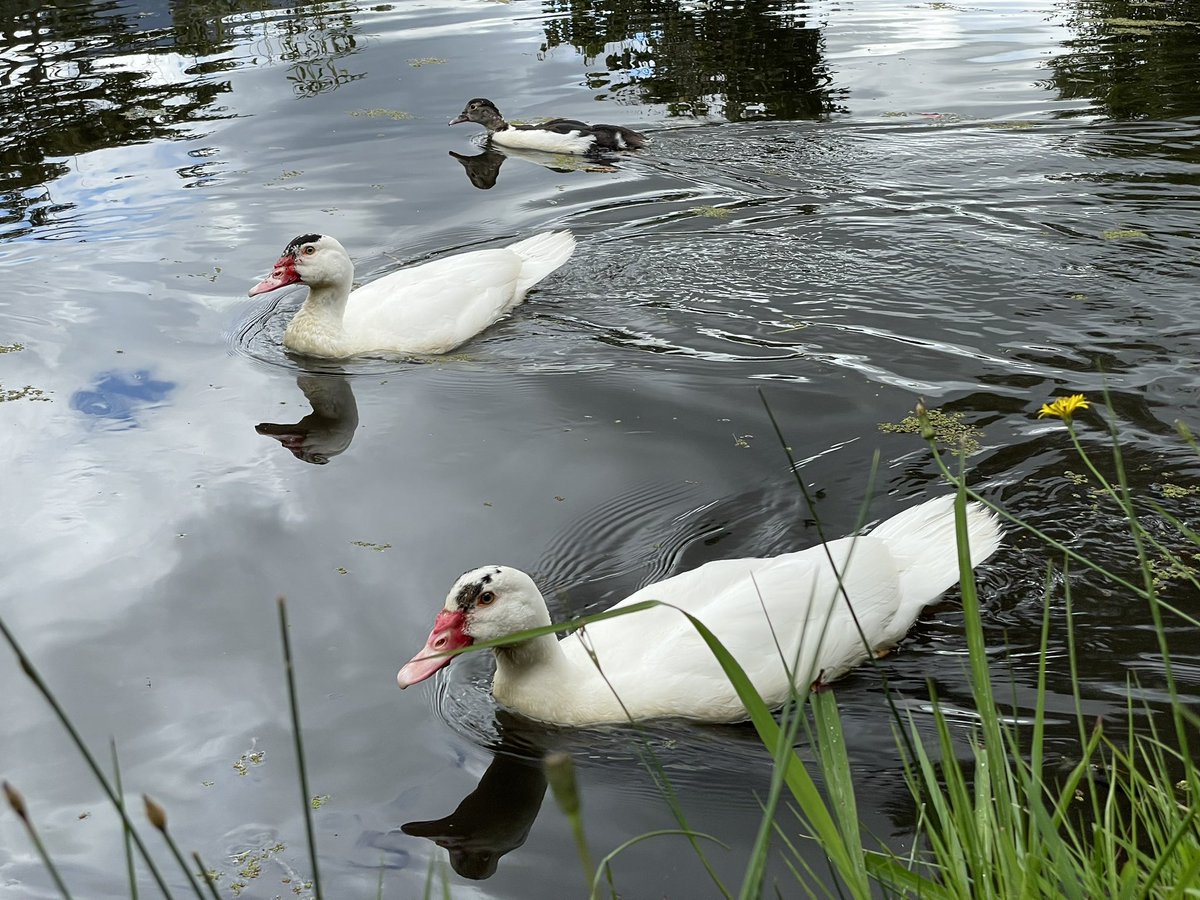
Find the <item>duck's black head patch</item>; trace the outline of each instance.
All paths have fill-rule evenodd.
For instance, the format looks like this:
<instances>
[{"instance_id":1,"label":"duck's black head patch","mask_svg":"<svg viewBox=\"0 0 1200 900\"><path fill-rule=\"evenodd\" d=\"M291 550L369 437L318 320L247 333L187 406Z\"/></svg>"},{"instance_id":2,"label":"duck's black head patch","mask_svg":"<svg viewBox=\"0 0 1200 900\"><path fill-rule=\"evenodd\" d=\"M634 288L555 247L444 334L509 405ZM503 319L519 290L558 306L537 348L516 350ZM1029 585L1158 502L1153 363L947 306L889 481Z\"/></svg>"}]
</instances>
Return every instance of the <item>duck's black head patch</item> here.
<instances>
[{"instance_id":1,"label":"duck's black head patch","mask_svg":"<svg viewBox=\"0 0 1200 900\"><path fill-rule=\"evenodd\" d=\"M468 101L465 108L469 110L473 107L487 107L498 114L499 114L498 108L496 106L493 102L485 98L474 98Z\"/></svg>"},{"instance_id":2,"label":"duck's black head patch","mask_svg":"<svg viewBox=\"0 0 1200 900\"><path fill-rule=\"evenodd\" d=\"M301 246L318 241L323 236L318 234L306 234L295 238L285 247L284 255L295 256Z\"/></svg>"},{"instance_id":3,"label":"duck's black head patch","mask_svg":"<svg viewBox=\"0 0 1200 900\"><path fill-rule=\"evenodd\" d=\"M486 590L493 580L494 576L499 575L502 570L498 567L493 567L478 579L463 586L456 596L454 602L457 608L465 612L469 610L474 606L479 595Z\"/></svg>"}]
</instances>

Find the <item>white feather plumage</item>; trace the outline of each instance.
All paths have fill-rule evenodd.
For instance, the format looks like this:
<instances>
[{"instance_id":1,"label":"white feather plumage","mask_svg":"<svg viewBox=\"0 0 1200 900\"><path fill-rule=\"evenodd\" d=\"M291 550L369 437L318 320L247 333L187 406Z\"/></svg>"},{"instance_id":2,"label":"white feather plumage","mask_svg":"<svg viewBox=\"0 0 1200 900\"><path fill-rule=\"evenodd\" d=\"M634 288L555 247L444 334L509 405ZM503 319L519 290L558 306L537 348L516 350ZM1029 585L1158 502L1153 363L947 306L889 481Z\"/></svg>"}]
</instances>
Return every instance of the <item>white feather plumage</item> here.
<instances>
[{"instance_id":1,"label":"white feather plumage","mask_svg":"<svg viewBox=\"0 0 1200 900\"><path fill-rule=\"evenodd\" d=\"M907 632L923 608L958 581L952 497L946 495L904 511L866 534L774 557L714 561L643 588L614 606L614 610L646 600L659 600L687 611L709 627L740 663L766 702L775 706L787 700L792 686L831 682L876 653L888 652ZM679 610L661 606L592 624L558 641L550 635L498 650L493 692L498 702L533 719L564 725L588 725L673 716L716 723L744 719L745 709L705 643ZM489 640L550 622L544 599L528 575L506 567L485 567L463 575L448 595L443 616L460 617L464 642ZM1001 533L995 518L979 504L970 504L967 515L973 567L987 559L1000 545ZM431 658L440 632L436 626L427 647L397 675L402 687L429 676L440 664ZM496 598L487 605L462 610L463 598L486 589ZM866 639L866 646L850 613L846 595Z\"/></svg>"},{"instance_id":2,"label":"white feather plumage","mask_svg":"<svg viewBox=\"0 0 1200 900\"><path fill-rule=\"evenodd\" d=\"M330 358L345 358L373 352L435 354L448 352L484 330L523 301L529 288L563 264L571 256L576 242L568 231L544 233L508 246L458 254L391 273L351 291L353 266L344 248L330 236L317 236L277 263L276 276L291 265L296 273L262 282L251 293L263 293L297 278L309 286L309 295L284 332L284 345L297 353Z\"/></svg>"}]
</instances>

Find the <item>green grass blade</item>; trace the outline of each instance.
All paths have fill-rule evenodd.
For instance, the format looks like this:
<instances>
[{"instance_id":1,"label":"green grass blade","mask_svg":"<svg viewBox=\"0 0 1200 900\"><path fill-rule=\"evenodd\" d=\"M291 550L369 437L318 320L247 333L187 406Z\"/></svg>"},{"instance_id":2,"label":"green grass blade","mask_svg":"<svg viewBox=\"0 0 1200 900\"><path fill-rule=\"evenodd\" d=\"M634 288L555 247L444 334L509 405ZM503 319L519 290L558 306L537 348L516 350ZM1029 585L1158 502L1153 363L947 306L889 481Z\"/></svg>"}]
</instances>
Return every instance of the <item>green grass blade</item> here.
<instances>
[{"instance_id":1,"label":"green grass blade","mask_svg":"<svg viewBox=\"0 0 1200 900\"><path fill-rule=\"evenodd\" d=\"M843 876L856 897L869 897L869 886L855 881L855 873L861 870L853 857L861 854L861 848L848 849L815 784L802 762L794 752L787 752L780 761L784 768L784 780L808 823L815 833L839 874ZM714 655L746 709L760 739L767 748L778 747L780 739L780 729L743 669L709 629L693 615L681 611L688 619Z\"/></svg>"},{"instance_id":2,"label":"green grass blade","mask_svg":"<svg viewBox=\"0 0 1200 900\"><path fill-rule=\"evenodd\" d=\"M138 894L133 856L133 850L130 832L122 820L123 842L124 852L131 900L138 900ZM125 812L123 788L115 739L110 738L110 753L112 762L114 786L116 794L119 799L122 812Z\"/></svg>"},{"instance_id":3,"label":"green grass blade","mask_svg":"<svg viewBox=\"0 0 1200 900\"><path fill-rule=\"evenodd\" d=\"M216 885L216 876L214 872L206 866L198 852L193 851L192 856L198 870L198 877L206 886L211 896L212 900L220 900Z\"/></svg>"},{"instance_id":4,"label":"green grass blade","mask_svg":"<svg viewBox=\"0 0 1200 900\"><path fill-rule=\"evenodd\" d=\"M180 868L185 880L196 896L197 900L204 900L188 866L168 829L166 812L162 806L147 795L142 794L147 818L153 826L159 831Z\"/></svg>"},{"instance_id":5,"label":"green grass blade","mask_svg":"<svg viewBox=\"0 0 1200 900\"><path fill-rule=\"evenodd\" d=\"M826 789L847 848L859 848L863 847L855 793L846 744L835 695L832 689L810 693L809 698L817 731L817 749L821 759L821 770L826 780ZM851 858L857 868L855 883L868 883L864 855L854 853Z\"/></svg>"},{"instance_id":6,"label":"green grass blade","mask_svg":"<svg viewBox=\"0 0 1200 900\"><path fill-rule=\"evenodd\" d=\"M585 835L578 788L573 761L567 753L550 753L543 759L543 770L557 805L567 817L571 827L577 851L583 869L585 883L590 881L595 871Z\"/></svg>"},{"instance_id":7,"label":"green grass blade","mask_svg":"<svg viewBox=\"0 0 1200 900\"><path fill-rule=\"evenodd\" d=\"M612 861L625 850L648 839L672 835L684 836L690 839L701 839L710 841L725 849L730 849L727 845L716 838L705 833L685 831L681 829L662 829L641 834L627 840L622 843L601 859L593 877L589 894L589 898L595 898L601 886L601 877L610 870Z\"/></svg>"},{"instance_id":8,"label":"green grass blade","mask_svg":"<svg viewBox=\"0 0 1200 900\"><path fill-rule=\"evenodd\" d=\"M98 782L116 811L128 833L133 840L147 868L165 898L171 900L172 895L140 835L130 819L121 800L67 714L2 618L0 618L0 633L16 655L21 669L29 678L51 708L80 753L92 774Z\"/></svg>"},{"instance_id":9,"label":"green grass blade","mask_svg":"<svg viewBox=\"0 0 1200 900\"><path fill-rule=\"evenodd\" d=\"M313 892L316 900L322 900L322 896L312 812L311 794L309 788L294 673L293 657L291 650L285 598L281 596L277 599L286 681L294 743L296 754L308 848L312 873Z\"/></svg>"},{"instance_id":10,"label":"green grass blade","mask_svg":"<svg viewBox=\"0 0 1200 900\"><path fill-rule=\"evenodd\" d=\"M19 791L5 780L2 784L2 790L10 807L21 820L32 843L44 867L51 877L55 885L65 900L71 900L71 895L66 885L40 837L30 817L23 797Z\"/></svg>"}]
</instances>

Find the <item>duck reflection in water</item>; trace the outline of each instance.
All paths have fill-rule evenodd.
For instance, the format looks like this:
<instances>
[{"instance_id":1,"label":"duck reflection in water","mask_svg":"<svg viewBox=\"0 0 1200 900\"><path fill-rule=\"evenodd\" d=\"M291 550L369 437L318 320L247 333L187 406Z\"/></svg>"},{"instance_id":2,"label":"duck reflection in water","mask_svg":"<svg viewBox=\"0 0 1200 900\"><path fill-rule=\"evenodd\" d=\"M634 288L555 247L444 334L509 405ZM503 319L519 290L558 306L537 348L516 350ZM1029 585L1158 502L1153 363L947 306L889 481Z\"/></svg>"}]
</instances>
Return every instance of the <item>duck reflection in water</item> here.
<instances>
[{"instance_id":1,"label":"duck reflection in water","mask_svg":"<svg viewBox=\"0 0 1200 900\"><path fill-rule=\"evenodd\" d=\"M495 185L500 169L506 158L505 154L499 152L489 147L481 153L471 156L449 151L449 155L461 163L471 184L478 189L487 190Z\"/></svg>"},{"instance_id":2,"label":"duck reflection in water","mask_svg":"<svg viewBox=\"0 0 1200 900\"><path fill-rule=\"evenodd\" d=\"M539 760L523 759L498 751L476 788L462 800L453 812L438 820L408 822L400 827L405 834L426 838L447 850L452 868L462 877L478 880L490 878L496 871L501 857L524 844L541 807L547 783Z\"/></svg>"},{"instance_id":3,"label":"duck reflection in water","mask_svg":"<svg viewBox=\"0 0 1200 900\"><path fill-rule=\"evenodd\" d=\"M349 447L360 420L355 399L348 379L340 374L302 374L297 377L297 384L314 411L293 424L275 423L261 423L255 426L256 433L275 438L298 459L311 464L324 465Z\"/></svg>"},{"instance_id":4,"label":"duck reflection in water","mask_svg":"<svg viewBox=\"0 0 1200 900\"><path fill-rule=\"evenodd\" d=\"M536 151L523 151L507 149L502 152L489 145L478 155L465 155L450 150L448 154L461 163L472 186L482 190L491 189L496 183L501 166L511 156L532 162L556 173L566 173L578 171L591 172L614 172L617 168L602 161Z\"/></svg>"}]
</instances>

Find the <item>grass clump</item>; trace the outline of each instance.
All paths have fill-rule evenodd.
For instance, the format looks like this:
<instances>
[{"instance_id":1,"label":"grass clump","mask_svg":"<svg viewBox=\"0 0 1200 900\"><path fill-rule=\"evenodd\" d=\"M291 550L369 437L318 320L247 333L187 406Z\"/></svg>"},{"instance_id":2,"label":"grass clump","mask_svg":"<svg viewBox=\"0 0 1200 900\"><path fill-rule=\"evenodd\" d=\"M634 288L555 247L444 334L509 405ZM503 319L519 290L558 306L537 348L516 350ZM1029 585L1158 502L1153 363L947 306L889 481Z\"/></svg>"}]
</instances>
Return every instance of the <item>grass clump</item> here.
<instances>
[{"instance_id":1,"label":"grass clump","mask_svg":"<svg viewBox=\"0 0 1200 900\"><path fill-rule=\"evenodd\" d=\"M965 760L932 683L928 715L890 709L907 785L919 811L914 852L901 857L884 845L865 841L858 822L855 789L833 690L795 696L777 715L766 708L738 664L698 620L691 619L736 689L774 766L774 780L763 805L762 825L736 897L749 899L776 896L763 880L768 854L779 853L797 881L798 895L867 898L884 896L965 900L1024 898L1170 898L1194 896L1200 877L1200 807L1195 803L1200 777L1188 743L1200 720L1181 700L1172 670L1166 615L1198 628L1196 619L1160 600L1155 572L1156 553L1177 559L1140 521L1128 488L1115 435L1112 442L1116 480L1105 479L1079 443L1074 416L1090 407L1080 394L1045 405L1041 414L1059 418L1091 479L1124 513L1140 563L1141 582L1127 581L988 503L1018 528L1039 536L1062 560L1061 569L1084 565L1148 608L1160 643L1170 721L1162 727L1149 707L1134 701L1137 686L1131 679L1124 718L1117 722L1089 721L1082 713L1070 580L1046 571L1039 663L1033 715L1017 719L998 699L967 542L965 511L968 498L986 503L941 458L936 418L919 405L914 429L927 441L944 477L955 485L962 600L974 717ZM1047 766L1047 651L1057 600L1066 605L1069 673L1075 699L1079 754L1065 770ZM835 873L815 872L775 818L784 797L790 801L803 835L819 845ZM793 748L803 734L815 760L806 766ZM1199 547L1200 536L1178 522L1182 535ZM935 739L929 744L922 737L931 715Z\"/></svg>"}]
</instances>

